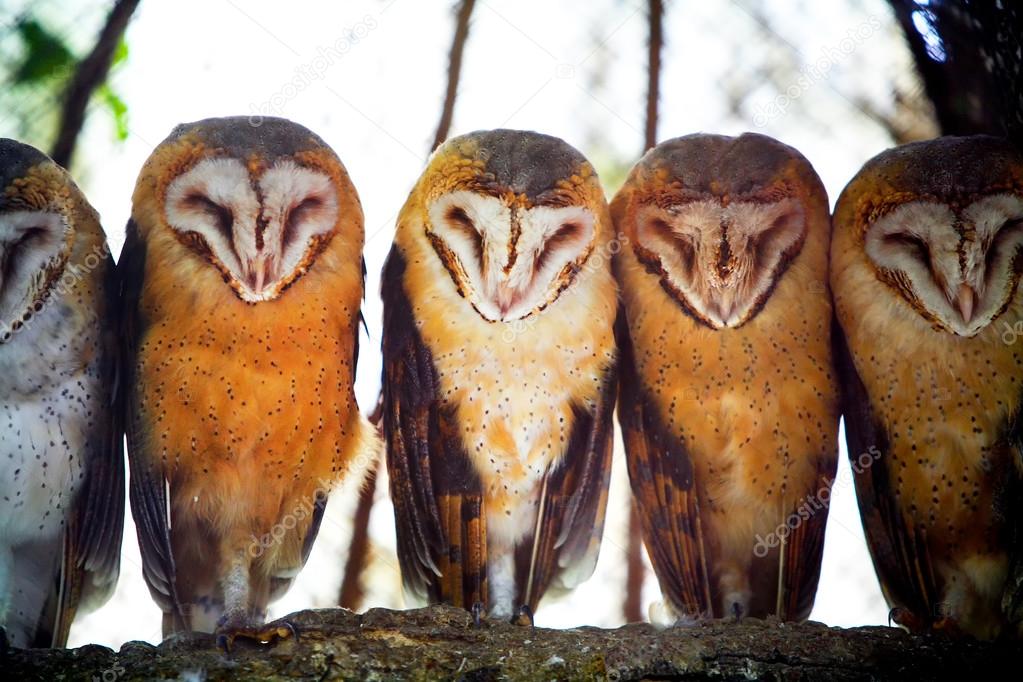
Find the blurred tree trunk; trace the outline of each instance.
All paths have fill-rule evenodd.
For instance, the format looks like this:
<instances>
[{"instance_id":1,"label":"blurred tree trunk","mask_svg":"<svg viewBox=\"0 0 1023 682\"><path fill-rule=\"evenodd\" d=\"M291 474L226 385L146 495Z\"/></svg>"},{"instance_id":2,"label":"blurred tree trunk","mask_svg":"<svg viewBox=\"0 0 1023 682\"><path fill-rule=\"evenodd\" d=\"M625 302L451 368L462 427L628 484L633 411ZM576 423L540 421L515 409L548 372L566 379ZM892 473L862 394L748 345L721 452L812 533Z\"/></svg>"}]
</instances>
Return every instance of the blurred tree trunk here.
<instances>
[{"instance_id":1,"label":"blurred tree trunk","mask_svg":"<svg viewBox=\"0 0 1023 682\"><path fill-rule=\"evenodd\" d=\"M352 521L353 529L348 551L337 603L341 607L356 611L361 608L365 593L363 582L363 575L369 563L370 543L368 528L375 499L378 473L381 464L378 458L372 464L361 489ZM381 395L369 420L382 435L383 401Z\"/></svg>"},{"instance_id":2,"label":"blurred tree trunk","mask_svg":"<svg viewBox=\"0 0 1023 682\"><path fill-rule=\"evenodd\" d=\"M1012 0L888 0L903 30L943 133L960 135L984 133L1006 136L1023 147L1023 3Z\"/></svg>"},{"instance_id":3,"label":"blurred tree trunk","mask_svg":"<svg viewBox=\"0 0 1023 682\"><path fill-rule=\"evenodd\" d=\"M659 90L661 70L661 55L663 44L663 0L649 0L648 11L648 83L646 105L644 152L654 147L657 142L658 111L659 105ZM623 616L626 623L644 621L642 610L642 588L647 573L642 557L642 537L637 506L633 501L630 505L628 525L625 596L623 606Z\"/></svg>"},{"instance_id":4,"label":"blurred tree trunk","mask_svg":"<svg viewBox=\"0 0 1023 682\"><path fill-rule=\"evenodd\" d=\"M116 49L124 34L128 24L138 5L140 0L118 0L110 12L93 49L79 64L65 92L58 132L51 154L54 161L67 169L70 164L78 137L84 124L87 108L94 92L106 81Z\"/></svg>"}]
</instances>

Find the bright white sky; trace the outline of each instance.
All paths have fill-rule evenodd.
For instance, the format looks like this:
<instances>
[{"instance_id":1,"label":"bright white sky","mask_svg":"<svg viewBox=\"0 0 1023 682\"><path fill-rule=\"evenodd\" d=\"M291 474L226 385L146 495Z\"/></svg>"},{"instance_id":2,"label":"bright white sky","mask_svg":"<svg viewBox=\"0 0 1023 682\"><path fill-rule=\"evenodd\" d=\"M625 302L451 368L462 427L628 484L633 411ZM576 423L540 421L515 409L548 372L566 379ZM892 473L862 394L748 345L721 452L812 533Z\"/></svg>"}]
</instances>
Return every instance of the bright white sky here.
<instances>
[{"instance_id":1,"label":"bright white sky","mask_svg":"<svg viewBox=\"0 0 1023 682\"><path fill-rule=\"evenodd\" d=\"M115 144L109 117L100 109L89 120L75 166L80 184L100 212L115 253L120 249L136 175L147 156L177 123L209 117L271 111L312 128L338 152L359 190L366 214L368 290L365 312L371 336L362 343L357 392L364 409L373 406L379 386L379 272L390 244L396 214L425 163L439 113L452 28L449 0L365 0L340 3L185 0L177 2L143 2L128 32L130 59L114 76L114 87L130 107L130 138ZM771 108L777 93L767 85L753 91L743 111L733 112L723 94L738 83L761 83L756 70L778 56L756 41L755 20L742 0L711 3L680 0L668 3L659 139L700 131L734 134L755 129L799 148L817 168L833 201L864 161L891 144L885 132L851 104L860 96L888 108L892 80L907 75L910 62L885 0L802 2L767 0L764 12L802 63L817 64L824 70L792 84L787 105ZM622 177L606 170L631 165L642 148L646 49L645 1L601 0L585 4L539 0L479 0L471 30L452 134L493 127L533 129L562 137L591 157L613 193ZM887 612L867 555L843 448L826 543L823 574L813 618L833 625L884 624ZM619 451L605 543L596 575L567 599L546 601L537 616L539 626L619 625L625 539L624 518L628 488ZM72 646L94 641L116 647L128 639L160 641L160 614L143 585L133 525L128 521L119 590L109 604L73 627ZM351 493L334 494L311 561L288 595L273 608L273 615L334 603L349 529L346 519ZM367 606L403 606L393 549L393 519L383 485L370 529L376 545ZM648 579L643 599L648 604L660 598L655 581ZM306 85L291 86L301 72Z\"/></svg>"}]
</instances>

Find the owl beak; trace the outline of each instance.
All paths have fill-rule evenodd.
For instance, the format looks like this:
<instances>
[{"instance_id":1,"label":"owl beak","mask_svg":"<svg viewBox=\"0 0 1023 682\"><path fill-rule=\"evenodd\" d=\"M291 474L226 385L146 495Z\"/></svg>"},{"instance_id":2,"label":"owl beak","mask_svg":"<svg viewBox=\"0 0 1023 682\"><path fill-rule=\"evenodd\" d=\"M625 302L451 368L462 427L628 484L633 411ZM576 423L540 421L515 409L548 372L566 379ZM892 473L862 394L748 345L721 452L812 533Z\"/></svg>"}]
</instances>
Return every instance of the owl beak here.
<instances>
[{"instance_id":1,"label":"owl beak","mask_svg":"<svg viewBox=\"0 0 1023 682\"><path fill-rule=\"evenodd\" d=\"M246 276L248 285L253 292L258 294L262 292L267 283L274 281L274 266L275 264L273 256L269 254L259 254L247 262L246 267Z\"/></svg>"},{"instance_id":2,"label":"owl beak","mask_svg":"<svg viewBox=\"0 0 1023 682\"><path fill-rule=\"evenodd\" d=\"M521 292L511 287L500 286L494 299L494 302L502 317L505 318L510 310L518 304L521 298Z\"/></svg>"},{"instance_id":3,"label":"owl beak","mask_svg":"<svg viewBox=\"0 0 1023 682\"><path fill-rule=\"evenodd\" d=\"M974 289L966 283L961 283L956 296L957 306L964 322L968 324L972 320L976 299L976 293Z\"/></svg>"}]
</instances>

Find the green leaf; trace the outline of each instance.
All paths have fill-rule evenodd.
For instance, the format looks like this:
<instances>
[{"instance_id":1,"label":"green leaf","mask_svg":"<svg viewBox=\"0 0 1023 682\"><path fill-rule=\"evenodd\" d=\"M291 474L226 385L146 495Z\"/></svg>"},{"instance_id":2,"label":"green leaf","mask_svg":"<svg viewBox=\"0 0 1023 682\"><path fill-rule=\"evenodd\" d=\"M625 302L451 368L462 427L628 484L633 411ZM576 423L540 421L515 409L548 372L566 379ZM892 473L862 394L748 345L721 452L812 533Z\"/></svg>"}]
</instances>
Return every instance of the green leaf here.
<instances>
[{"instance_id":1,"label":"green leaf","mask_svg":"<svg viewBox=\"0 0 1023 682\"><path fill-rule=\"evenodd\" d=\"M66 81L73 74L77 59L62 39L48 30L37 20L28 17L17 24L16 31L25 46L24 58L14 71L10 81L15 85L30 84L55 78Z\"/></svg>"},{"instance_id":2,"label":"green leaf","mask_svg":"<svg viewBox=\"0 0 1023 682\"><path fill-rule=\"evenodd\" d=\"M114 120L116 131L116 136L119 141L123 141L127 139L129 132L127 121L127 114L128 108L125 102L110 88L108 84L104 84L98 89L97 93L110 111Z\"/></svg>"}]
</instances>

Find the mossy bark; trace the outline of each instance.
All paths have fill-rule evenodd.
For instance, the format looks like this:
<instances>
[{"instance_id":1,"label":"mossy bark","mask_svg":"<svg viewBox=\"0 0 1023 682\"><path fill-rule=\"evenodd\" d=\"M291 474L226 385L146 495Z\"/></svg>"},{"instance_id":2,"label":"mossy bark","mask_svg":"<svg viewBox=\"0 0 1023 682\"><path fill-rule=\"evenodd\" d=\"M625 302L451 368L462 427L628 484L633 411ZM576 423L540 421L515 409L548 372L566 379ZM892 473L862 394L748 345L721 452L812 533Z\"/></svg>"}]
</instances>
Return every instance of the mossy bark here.
<instances>
[{"instance_id":1,"label":"mossy bark","mask_svg":"<svg viewBox=\"0 0 1023 682\"><path fill-rule=\"evenodd\" d=\"M1010 674L1023 658L1021 643L986 643L933 636L913 636L896 629L880 627L837 629L814 623L794 624L748 619L741 622L716 621L697 626L660 629L640 623L611 630L587 627L568 630L535 629L487 620L477 629L467 612L446 606L400 612L376 609L360 615L341 609L298 612L287 618L299 636L266 646L239 641L228 655L217 649L211 635L175 637L158 646L129 641L119 652L92 645L73 650L10 650L0 662L3 680L101 680L105 682L160 679L177 680L407 679L516 680L705 680L779 680L996 679Z\"/></svg>"}]
</instances>

